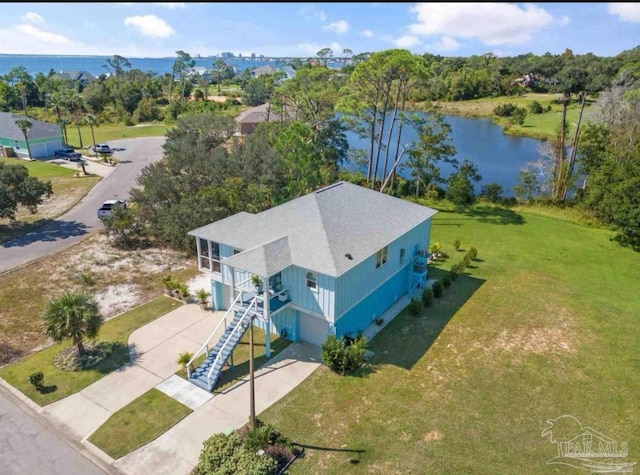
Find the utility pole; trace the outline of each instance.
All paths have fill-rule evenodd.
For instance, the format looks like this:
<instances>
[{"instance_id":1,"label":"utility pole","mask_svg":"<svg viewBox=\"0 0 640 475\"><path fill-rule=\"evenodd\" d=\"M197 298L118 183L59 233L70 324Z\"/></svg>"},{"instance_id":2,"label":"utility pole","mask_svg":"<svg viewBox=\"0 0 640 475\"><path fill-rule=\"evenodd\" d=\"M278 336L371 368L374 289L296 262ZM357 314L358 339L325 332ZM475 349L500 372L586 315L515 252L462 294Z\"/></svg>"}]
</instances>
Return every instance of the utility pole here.
<instances>
[{"instance_id":1,"label":"utility pole","mask_svg":"<svg viewBox=\"0 0 640 475\"><path fill-rule=\"evenodd\" d=\"M253 315L250 318L250 353L249 360L250 382L250 421L251 429L254 430L256 429L255 402L254 381L254 358L253 335Z\"/></svg>"}]
</instances>

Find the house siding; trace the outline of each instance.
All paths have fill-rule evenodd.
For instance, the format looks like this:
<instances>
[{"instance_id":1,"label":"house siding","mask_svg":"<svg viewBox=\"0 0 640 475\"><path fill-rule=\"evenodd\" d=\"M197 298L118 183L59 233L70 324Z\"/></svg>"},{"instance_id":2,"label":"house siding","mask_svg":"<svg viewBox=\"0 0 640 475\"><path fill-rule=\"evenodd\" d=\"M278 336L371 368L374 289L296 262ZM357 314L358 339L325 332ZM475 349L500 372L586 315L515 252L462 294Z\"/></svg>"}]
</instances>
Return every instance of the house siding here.
<instances>
[{"instance_id":1,"label":"house siding","mask_svg":"<svg viewBox=\"0 0 640 475\"><path fill-rule=\"evenodd\" d=\"M340 319L363 299L375 289L397 273L401 269L409 265L415 253L416 249L420 250L427 249L429 244L430 218L389 244L386 264L376 269L376 255L372 255L357 266L338 278L335 284L335 314ZM400 263L400 251L403 247L405 251L404 265ZM407 292L409 285L409 280L407 276L406 288L402 294Z\"/></svg>"},{"instance_id":2,"label":"house siding","mask_svg":"<svg viewBox=\"0 0 640 475\"><path fill-rule=\"evenodd\" d=\"M360 332L365 330L372 322L404 295L406 294L409 289L410 272L412 267L411 263L407 263L393 276L381 285L372 293L366 297L337 320L335 324L335 333L338 338L346 334L354 337Z\"/></svg>"},{"instance_id":3,"label":"house siding","mask_svg":"<svg viewBox=\"0 0 640 475\"><path fill-rule=\"evenodd\" d=\"M333 322L335 313L335 278L316 272L317 276L317 290L313 290L306 287L306 277L305 275L308 270L296 266L292 266L287 269L286 279L283 272L283 286L289 288L289 295L292 303L313 313L324 315L329 322Z\"/></svg>"},{"instance_id":4,"label":"house siding","mask_svg":"<svg viewBox=\"0 0 640 475\"><path fill-rule=\"evenodd\" d=\"M272 335L283 337L294 342L299 340L299 313L297 310L290 308L286 308L279 312L271 318L271 323L270 327ZM266 323L264 320L255 319L253 325L266 331Z\"/></svg>"}]
</instances>

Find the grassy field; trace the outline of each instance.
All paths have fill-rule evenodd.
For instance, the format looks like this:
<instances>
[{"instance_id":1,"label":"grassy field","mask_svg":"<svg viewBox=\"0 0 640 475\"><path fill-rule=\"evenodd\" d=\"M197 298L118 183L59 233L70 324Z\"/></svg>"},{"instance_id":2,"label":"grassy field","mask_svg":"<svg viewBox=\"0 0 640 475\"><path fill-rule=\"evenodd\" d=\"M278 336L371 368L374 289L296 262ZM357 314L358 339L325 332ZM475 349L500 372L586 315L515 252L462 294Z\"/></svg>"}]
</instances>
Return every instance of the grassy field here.
<instances>
[{"instance_id":1,"label":"grassy field","mask_svg":"<svg viewBox=\"0 0 640 475\"><path fill-rule=\"evenodd\" d=\"M497 124L502 125L506 134L526 136L539 139L550 139L557 133L561 117L561 105L551 102L561 96L557 94L546 94L528 93L520 96L505 96L493 98L485 98L466 101L421 103L416 105L422 110L432 108L448 115L454 115L475 118L492 117ZM512 103L519 107L527 108L535 99L545 108L550 105L552 110L539 114L528 113L522 126L516 125L508 126L508 119L495 117L493 113L494 108L501 104ZM573 129L573 124L577 121L580 107L578 103L571 103L567 109L567 122L569 126L569 134ZM589 110L590 105L593 104L593 100L587 100L585 112Z\"/></svg>"},{"instance_id":2,"label":"grassy field","mask_svg":"<svg viewBox=\"0 0 640 475\"><path fill-rule=\"evenodd\" d=\"M0 369L0 376L38 404L45 405L75 393L83 389L112 371L129 362L128 338L133 331L174 309L181 304L175 300L162 296L104 323L97 338L97 342L109 342L112 346L112 354L92 368L87 370L70 372L59 370L53 363L55 356L62 350L70 346L70 341L61 342ZM30 374L37 371L42 371L45 377L44 382L45 390L38 392L27 380Z\"/></svg>"},{"instance_id":3,"label":"grassy field","mask_svg":"<svg viewBox=\"0 0 640 475\"><path fill-rule=\"evenodd\" d=\"M31 214L26 208L20 208L16 216L16 222L11 224L8 220L0 219L0 243L16 236L24 234L36 228L46 224L52 219L61 215L71 208L101 179L97 176L75 177L76 171L65 167L40 161L29 161L12 158L0 157L1 163L25 165L30 175L45 181L52 181L53 195L49 198L44 200L43 204L39 206L36 214Z\"/></svg>"},{"instance_id":4,"label":"grassy field","mask_svg":"<svg viewBox=\"0 0 640 475\"><path fill-rule=\"evenodd\" d=\"M99 429L90 436L88 440L113 458L118 459L155 439L192 412L191 409L158 390L153 388L129 404L112 415Z\"/></svg>"},{"instance_id":5,"label":"grassy field","mask_svg":"<svg viewBox=\"0 0 640 475\"><path fill-rule=\"evenodd\" d=\"M94 131L96 143L108 142L114 140L126 138L154 137L159 136L164 136L167 130L173 126L162 124L145 124L137 126L111 125L104 124L94 128ZM80 129L82 140L82 144L84 148L91 147L93 143L90 126L81 126ZM77 128L68 128L67 135L70 146L80 149L80 139L78 135Z\"/></svg>"},{"instance_id":6,"label":"grassy field","mask_svg":"<svg viewBox=\"0 0 640 475\"><path fill-rule=\"evenodd\" d=\"M350 377L340 377L322 367L289 394L258 417L273 424L294 441L307 446L305 456L291 467L290 474L518 473L523 474L567 473L567 467L546 464L559 450L542 432L551 420L567 414L619 442L628 442L629 462L640 458L639 354L640 270L639 255L610 241L612 233L577 222L569 212L560 220L541 209L510 209L480 206L465 212L442 210L433 219L432 241L440 241L450 258L438 267L429 268L435 278L459 260L471 245L479 250L477 262L418 318L402 313L369 344L375 354L371 364ZM580 428L556 429L556 438L577 436ZM452 247L456 238L462 242L461 252Z\"/></svg>"}]
</instances>

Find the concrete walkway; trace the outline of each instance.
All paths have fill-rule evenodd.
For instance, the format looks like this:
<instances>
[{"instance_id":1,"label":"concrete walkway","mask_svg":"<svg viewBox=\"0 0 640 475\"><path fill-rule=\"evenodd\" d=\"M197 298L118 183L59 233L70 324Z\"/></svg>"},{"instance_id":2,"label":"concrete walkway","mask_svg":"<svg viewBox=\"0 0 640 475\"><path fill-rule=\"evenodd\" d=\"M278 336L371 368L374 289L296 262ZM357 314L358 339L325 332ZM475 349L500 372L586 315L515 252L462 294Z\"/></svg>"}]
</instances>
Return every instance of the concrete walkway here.
<instances>
[{"instance_id":1,"label":"concrete walkway","mask_svg":"<svg viewBox=\"0 0 640 475\"><path fill-rule=\"evenodd\" d=\"M92 456L119 473L138 475L142 473L188 475L196 464L204 441L216 433L229 432L244 425L250 416L248 377L215 396L181 379L174 374L178 369L176 361L180 353L197 351L224 316L224 312L203 311L197 304L186 304L133 332L129 340L132 362L102 378L79 392L42 408L38 412L54 425L83 446ZM87 440L111 415L154 387L173 397L193 410L191 414L155 440L122 458L115 461ZM255 372L256 414L260 413L284 396L307 377L321 364L320 349L307 343L293 343ZM224 331L223 324L218 332Z\"/></svg>"},{"instance_id":2,"label":"concrete walkway","mask_svg":"<svg viewBox=\"0 0 640 475\"><path fill-rule=\"evenodd\" d=\"M85 163L85 168L88 174L102 177L106 177L116 168L114 167L103 163L93 157L82 156ZM80 173L82 172L78 165L79 162L74 162L59 158L47 160L48 163L55 164L71 169Z\"/></svg>"},{"instance_id":3,"label":"concrete walkway","mask_svg":"<svg viewBox=\"0 0 640 475\"><path fill-rule=\"evenodd\" d=\"M154 441L116 461L113 466L124 474L137 475L143 473L153 473L157 475L188 475L197 463L203 442L216 433L228 433L247 423L250 414L249 401L249 382L247 377L235 385L214 397ZM300 342L292 344L255 372L256 415L260 413L283 397L311 374L321 363L319 348L307 343Z\"/></svg>"},{"instance_id":4,"label":"concrete walkway","mask_svg":"<svg viewBox=\"0 0 640 475\"><path fill-rule=\"evenodd\" d=\"M179 369L176 361L180 353L197 351L206 336L213 330L224 314L220 312L210 312L202 310L196 304L188 304L178 308L133 332L129 340L132 362L104 377L77 393L44 407L40 412L76 439L83 442L108 419L111 415L166 379L172 376Z\"/></svg>"}]
</instances>

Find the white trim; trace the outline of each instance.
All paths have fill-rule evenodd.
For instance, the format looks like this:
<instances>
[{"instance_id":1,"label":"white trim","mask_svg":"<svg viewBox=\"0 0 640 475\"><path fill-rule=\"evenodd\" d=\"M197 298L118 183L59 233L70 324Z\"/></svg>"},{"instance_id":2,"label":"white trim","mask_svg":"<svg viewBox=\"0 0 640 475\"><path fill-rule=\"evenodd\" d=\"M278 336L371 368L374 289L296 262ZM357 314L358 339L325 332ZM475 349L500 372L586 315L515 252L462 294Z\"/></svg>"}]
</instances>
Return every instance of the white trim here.
<instances>
[{"instance_id":1,"label":"white trim","mask_svg":"<svg viewBox=\"0 0 640 475\"><path fill-rule=\"evenodd\" d=\"M330 323L334 323L330 320L328 320L329 317L325 315L317 313L308 309L304 308L292 303L290 303L289 305L288 303L288 308L293 308L291 309L297 310L301 312L306 313L315 317L324 319L325 320Z\"/></svg>"}]
</instances>

